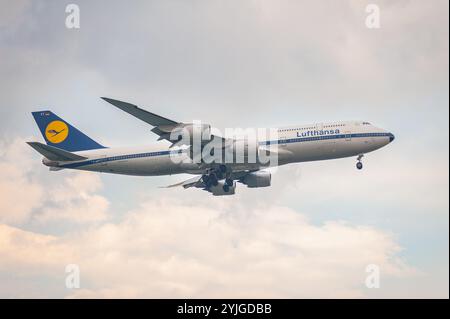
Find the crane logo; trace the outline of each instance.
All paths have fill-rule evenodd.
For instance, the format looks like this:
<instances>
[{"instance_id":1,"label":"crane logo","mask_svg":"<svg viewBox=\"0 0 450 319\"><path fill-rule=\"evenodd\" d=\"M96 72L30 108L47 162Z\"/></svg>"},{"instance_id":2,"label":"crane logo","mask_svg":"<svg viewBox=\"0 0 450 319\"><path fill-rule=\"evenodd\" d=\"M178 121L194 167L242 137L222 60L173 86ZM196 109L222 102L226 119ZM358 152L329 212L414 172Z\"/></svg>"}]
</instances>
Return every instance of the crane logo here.
<instances>
[{"instance_id":1,"label":"crane logo","mask_svg":"<svg viewBox=\"0 0 450 319\"><path fill-rule=\"evenodd\" d=\"M67 124L61 121L54 121L50 123L49 123L47 127L46 128L45 135L48 141L54 144L57 144L62 142L65 141L68 136L69 132L69 128L68 128Z\"/></svg>"}]
</instances>

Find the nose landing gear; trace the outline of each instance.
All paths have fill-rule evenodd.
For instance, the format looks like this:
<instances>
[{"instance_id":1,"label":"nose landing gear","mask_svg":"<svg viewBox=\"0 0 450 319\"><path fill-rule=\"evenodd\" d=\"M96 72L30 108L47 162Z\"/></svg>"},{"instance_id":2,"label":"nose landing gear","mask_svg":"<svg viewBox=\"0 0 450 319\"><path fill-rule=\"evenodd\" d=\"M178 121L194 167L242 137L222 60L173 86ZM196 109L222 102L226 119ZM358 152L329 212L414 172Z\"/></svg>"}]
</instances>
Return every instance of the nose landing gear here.
<instances>
[{"instance_id":1,"label":"nose landing gear","mask_svg":"<svg viewBox=\"0 0 450 319\"><path fill-rule=\"evenodd\" d=\"M363 164L361 160L364 155L365 154L360 154L357 158L357 162L356 167L359 171L360 170L363 168Z\"/></svg>"}]
</instances>

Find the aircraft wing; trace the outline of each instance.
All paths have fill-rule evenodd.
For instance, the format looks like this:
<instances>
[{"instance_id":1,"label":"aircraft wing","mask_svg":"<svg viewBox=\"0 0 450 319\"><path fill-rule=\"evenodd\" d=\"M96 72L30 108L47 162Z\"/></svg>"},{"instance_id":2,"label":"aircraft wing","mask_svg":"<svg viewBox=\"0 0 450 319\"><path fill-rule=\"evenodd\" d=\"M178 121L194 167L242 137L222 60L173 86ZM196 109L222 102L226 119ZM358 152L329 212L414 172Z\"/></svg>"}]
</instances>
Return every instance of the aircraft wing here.
<instances>
[{"instance_id":1,"label":"aircraft wing","mask_svg":"<svg viewBox=\"0 0 450 319\"><path fill-rule=\"evenodd\" d=\"M174 145L177 141L170 140L170 135L172 130L185 127L187 124L169 119L166 118L142 109L135 105L130 103L104 97L102 99L118 108L123 111L155 127L151 131L158 135L160 140L164 139L170 142ZM216 137L224 142L227 141L223 138L212 135L211 139Z\"/></svg>"},{"instance_id":2,"label":"aircraft wing","mask_svg":"<svg viewBox=\"0 0 450 319\"><path fill-rule=\"evenodd\" d=\"M113 99L102 97L102 99L111 104L115 106L125 112L151 125L156 127L163 126L175 126L181 123L168 119L150 112L142 109L137 106L133 104Z\"/></svg>"}]
</instances>

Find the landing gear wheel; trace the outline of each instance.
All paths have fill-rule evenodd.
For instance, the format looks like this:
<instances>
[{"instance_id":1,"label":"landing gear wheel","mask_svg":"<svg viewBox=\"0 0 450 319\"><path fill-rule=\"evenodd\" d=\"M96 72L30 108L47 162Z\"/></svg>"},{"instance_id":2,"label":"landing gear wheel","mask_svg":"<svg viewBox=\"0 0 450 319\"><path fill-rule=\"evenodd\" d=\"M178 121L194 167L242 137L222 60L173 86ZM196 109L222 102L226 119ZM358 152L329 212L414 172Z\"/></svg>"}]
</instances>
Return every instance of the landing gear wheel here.
<instances>
[{"instance_id":1,"label":"landing gear wheel","mask_svg":"<svg viewBox=\"0 0 450 319\"><path fill-rule=\"evenodd\" d=\"M231 179L226 179L225 182L226 185L231 186L233 185L233 180Z\"/></svg>"},{"instance_id":2,"label":"landing gear wheel","mask_svg":"<svg viewBox=\"0 0 450 319\"><path fill-rule=\"evenodd\" d=\"M230 186L226 184L224 184L223 187L224 192L228 193L230 189Z\"/></svg>"},{"instance_id":3,"label":"landing gear wheel","mask_svg":"<svg viewBox=\"0 0 450 319\"><path fill-rule=\"evenodd\" d=\"M211 175L210 179L211 181L211 185L216 186L218 185L218 180L216 176L217 175Z\"/></svg>"},{"instance_id":4,"label":"landing gear wheel","mask_svg":"<svg viewBox=\"0 0 450 319\"><path fill-rule=\"evenodd\" d=\"M215 174L211 174L209 175L205 175L204 174L203 179L204 184L205 182L206 188L210 188L212 186L217 186L218 184L218 180Z\"/></svg>"},{"instance_id":5,"label":"landing gear wheel","mask_svg":"<svg viewBox=\"0 0 450 319\"><path fill-rule=\"evenodd\" d=\"M363 168L363 164L362 164L361 160L364 156L364 154L360 154L359 156L358 154L356 167L359 171L360 170Z\"/></svg>"}]
</instances>

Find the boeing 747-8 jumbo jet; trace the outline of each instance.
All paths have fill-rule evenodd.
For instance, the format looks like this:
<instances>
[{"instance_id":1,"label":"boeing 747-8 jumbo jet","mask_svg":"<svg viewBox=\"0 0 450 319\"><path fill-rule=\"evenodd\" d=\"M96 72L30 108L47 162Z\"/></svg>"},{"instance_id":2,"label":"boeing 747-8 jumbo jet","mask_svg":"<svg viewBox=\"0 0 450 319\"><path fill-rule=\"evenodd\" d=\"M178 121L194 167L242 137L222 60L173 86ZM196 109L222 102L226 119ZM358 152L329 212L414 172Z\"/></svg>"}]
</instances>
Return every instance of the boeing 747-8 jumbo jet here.
<instances>
[{"instance_id":1,"label":"boeing 747-8 jumbo jet","mask_svg":"<svg viewBox=\"0 0 450 319\"><path fill-rule=\"evenodd\" d=\"M185 188L194 187L203 189L217 196L235 194L236 182L242 183L251 188L271 186L271 173L264 168L293 163L357 156L357 168L362 169L362 158L364 154L381 148L394 140L394 135L367 122L354 121L301 125L272 129L271 137L250 139L222 137L211 133L211 126L205 124L177 122L149 112L129 103L107 98L103 99L125 112L147 123L153 127L151 131L159 136L159 142L147 147L135 148L109 148L101 145L50 111L40 111L32 113L47 144L36 142L27 143L44 156L43 163L53 171L64 169L72 169L139 176L169 175L183 173L196 174L193 178L167 187L181 186Z\"/></svg>"}]
</instances>

